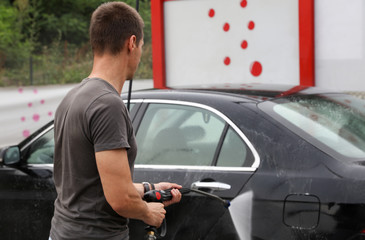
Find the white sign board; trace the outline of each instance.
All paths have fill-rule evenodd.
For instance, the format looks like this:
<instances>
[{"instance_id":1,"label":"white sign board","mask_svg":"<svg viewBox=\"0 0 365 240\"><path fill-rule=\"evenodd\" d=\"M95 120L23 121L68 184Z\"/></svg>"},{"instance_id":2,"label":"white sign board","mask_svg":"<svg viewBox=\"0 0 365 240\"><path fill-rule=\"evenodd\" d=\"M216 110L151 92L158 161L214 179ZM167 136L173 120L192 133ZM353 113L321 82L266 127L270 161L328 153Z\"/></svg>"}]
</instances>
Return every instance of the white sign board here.
<instances>
[{"instance_id":1,"label":"white sign board","mask_svg":"<svg viewBox=\"0 0 365 240\"><path fill-rule=\"evenodd\" d=\"M245 5L236 0L182 0L165 2L165 30L166 64L166 78L168 86L175 86L198 83L221 83L230 82L245 83L254 82L299 84L299 59L298 36L298 1L284 0L275 1L269 0L251 1Z\"/></svg>"}]
</instances>

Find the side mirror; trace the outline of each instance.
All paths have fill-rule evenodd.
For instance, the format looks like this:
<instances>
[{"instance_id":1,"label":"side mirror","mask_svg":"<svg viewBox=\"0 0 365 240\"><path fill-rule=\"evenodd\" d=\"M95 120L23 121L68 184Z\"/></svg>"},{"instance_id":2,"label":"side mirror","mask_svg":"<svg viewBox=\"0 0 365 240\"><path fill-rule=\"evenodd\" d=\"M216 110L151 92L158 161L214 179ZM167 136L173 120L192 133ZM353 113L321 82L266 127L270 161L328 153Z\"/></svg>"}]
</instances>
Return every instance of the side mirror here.
<instances>
[{"instance_id":1,"label":"side mirror","mask_svg":"<svg viewBox=\"0 0 365 240\"><path fill-rule=\"evenodd\" d=\"M4 164L5 165L14 165L20 162L21 158L20 157L20 150L18 146L12 146L5 149L1 152L0 159L0 163Z\"/></svg>"}]
</instances>

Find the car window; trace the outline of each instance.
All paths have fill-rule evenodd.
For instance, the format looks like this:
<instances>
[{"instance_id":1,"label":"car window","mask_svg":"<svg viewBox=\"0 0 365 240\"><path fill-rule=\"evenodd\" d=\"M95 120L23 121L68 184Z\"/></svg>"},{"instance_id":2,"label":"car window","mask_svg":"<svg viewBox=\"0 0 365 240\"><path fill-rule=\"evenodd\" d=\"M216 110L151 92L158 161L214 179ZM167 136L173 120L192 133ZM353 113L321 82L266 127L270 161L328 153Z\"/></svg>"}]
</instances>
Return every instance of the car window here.
<instances>
[{"instance_id":1,"label":"car window","mask_svg":"<svg viewBox=\"0 0 365 240\"><path fill-rule=\"evenodd\" d=\"M53 162L54 150L54 132L52 128L51 130L46 133L31 144L29 149L27 163L30 164L52 164Z\"/></svg>"},{"instance_id":2,"label":"car window","mask_svg":"<svg viewBox=\"0 0 365 240\"><path fill-rule=\"evenodd\" d=\"M302 130L313 139L322 143L317 147L326 146L323 150L330 154L335 153L354 159L365 158L365 110L364 112L365 101L345 94L327 94L327 95L291 98L287 100L278 101L272 108L274 114L273 117L284 119L294 125L298 129Z\"/></svg>"},{"instance_id":3,"label":"car window","mask_svg":"<svg viewBox=\"0 0 365 240\"><path fill-rule=\"evenodd\" d=\"M138 146L138 151L136 164L171 165L191 165L195 166L199 165L208 166L212 165L215 153L225 125L225 121L215 114L207 110L196 107L170 104L150 104L144 116L136 135Z\"/></svg>"},{"instance_id":4,"label":"car window","mask_svg":"<svg viewBox=\"0 0 365 240\"><path fill-rule=\"evenodd\" d=\"M246 144L232 128L230 127L228 130L221 149L217 163L217 166L234 167L251 167L254 161L254 157L252 153Z\"/></svg>"}]
</instances>

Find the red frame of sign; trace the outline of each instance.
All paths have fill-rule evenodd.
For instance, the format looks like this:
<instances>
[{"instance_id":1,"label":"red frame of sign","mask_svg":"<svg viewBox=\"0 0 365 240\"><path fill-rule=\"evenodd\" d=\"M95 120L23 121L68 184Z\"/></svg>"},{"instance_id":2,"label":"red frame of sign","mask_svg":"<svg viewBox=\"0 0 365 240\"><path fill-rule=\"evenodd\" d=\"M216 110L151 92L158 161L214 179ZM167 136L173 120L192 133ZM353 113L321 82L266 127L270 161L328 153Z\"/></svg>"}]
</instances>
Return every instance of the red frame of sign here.
<instances>
[{"instance_id":1,"label":"red frame of sign","mask_svg":"<svg viewBox=\"0 0 365 240\"><path fill-rule=\"evenodd\" d=\"M299 58L300 86L315 86L315 67L314 44L314 0L298 0L299 10ZM154 88L161 88L159 89L167 88L166 83L165 60L164 21L164 2L175 0L151 0L151 16L152 30L153 74Z\"/></svg>"}]
</instances>

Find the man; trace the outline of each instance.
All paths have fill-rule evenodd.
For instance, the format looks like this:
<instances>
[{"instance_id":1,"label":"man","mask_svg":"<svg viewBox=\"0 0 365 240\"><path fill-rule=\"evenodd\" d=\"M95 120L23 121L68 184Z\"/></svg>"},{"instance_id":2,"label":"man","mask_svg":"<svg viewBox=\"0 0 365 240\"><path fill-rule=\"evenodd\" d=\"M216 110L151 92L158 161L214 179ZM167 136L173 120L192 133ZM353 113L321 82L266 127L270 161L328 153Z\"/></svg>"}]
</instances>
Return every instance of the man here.
<instances>
[{"instance_id":1,"label":"man","mask_svg":"<svg viewBox=\"0 0 365 240\"><path fill-rule=\"evenodd\" d=\"M143 21L137 12L125 3L119 2L109 2L98 7L92 15L90 27L90 40L94 55L94 63L91 75L69 92L57 109L55 117L55 139L54 180L58 195L55 204L55 209L50 236L51 240L72 239L128 239L127 218L139 219L152 226L160 226L165 216L164 206L180 201L181 195L178 190L181 186L173 183L143 184L133 184L132 179L134 160L137 152L135 138L129 114L120 96L125 80L132 79L140 60L143 42ZM173 200L163 203L147 203L142 200L144 192L154 187L161 190L172 188Z\"/></svg>"}]
</instances>

